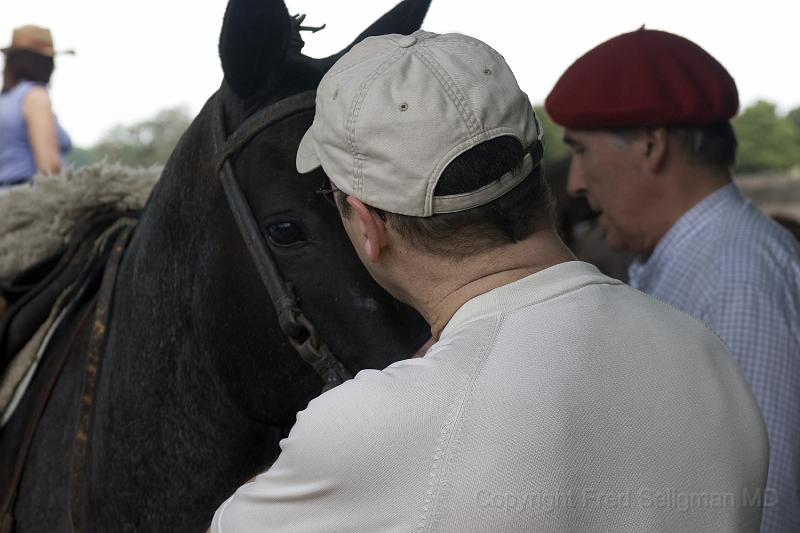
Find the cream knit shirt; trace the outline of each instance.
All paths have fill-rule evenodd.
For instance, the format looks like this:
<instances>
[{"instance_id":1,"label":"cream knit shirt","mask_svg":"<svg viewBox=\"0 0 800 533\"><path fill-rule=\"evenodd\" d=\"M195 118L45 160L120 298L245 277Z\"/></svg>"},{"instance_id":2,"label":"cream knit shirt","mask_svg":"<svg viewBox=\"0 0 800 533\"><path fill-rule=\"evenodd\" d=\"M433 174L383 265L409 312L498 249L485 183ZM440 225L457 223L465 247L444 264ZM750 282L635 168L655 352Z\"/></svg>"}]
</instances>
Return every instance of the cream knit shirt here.
<instances>
[{"instance_id":1,"label":"cream knit shirt","mask_svg":"<svg viewBox=\"0 0 800 533\"><path fill-rule=\"evenodd\" d=\"M767 468L767 439L758 408L730 353L712 332L687 315L603 275L588 264L569 261L471 299L453 317L425 358L398 361L382 371L368 370L311 402L281 445L283 451L271 469L240 488L215 514L211 531L230 532L564 532L595 531L632 532L757 532Z\"/></svg>"}]
</instances>

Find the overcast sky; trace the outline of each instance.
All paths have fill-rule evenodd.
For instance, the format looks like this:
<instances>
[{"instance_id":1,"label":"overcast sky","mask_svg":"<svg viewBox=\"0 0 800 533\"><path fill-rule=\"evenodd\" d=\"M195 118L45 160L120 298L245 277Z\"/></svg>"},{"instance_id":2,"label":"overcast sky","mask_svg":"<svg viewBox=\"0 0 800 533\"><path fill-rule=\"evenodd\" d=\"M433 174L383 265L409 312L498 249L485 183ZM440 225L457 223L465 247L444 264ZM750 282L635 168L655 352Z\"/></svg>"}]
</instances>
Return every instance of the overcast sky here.
<instances>
[{"instance_id":1,"label":"overcast sky","mask_svg":"<svg viewBox=\"0 0 800 533\"><path fill-rule=\"evenodd\" d=\"M798 67L800 6L799 0L722 1L718 0L615 0L599 1L537 0L472 2L465 0L434 0L423 28L440 33L457 30L485 41L503 54L533 102L541 102L565 68L583 53L608 38L642 26L670 31L694 40L722 62L736 79L744 106L761 97L777 103L783 111L800 105L800 71ZM79 55L58 57L51 93L58 118L79 146L89 146L114 124L135 122L149 117L162 108L185 104L193 115L220 84L222 74L217 54L217 42L226 0L139 0L135 2L112 0L0 0L0 47L10 43L12 28L29 22L52 28L57 49L74 48ZM306 24L327 24L327 28L316 34L304 34L306 55L324 57L341 49L376 18L394 5L394 0L288 0L290 13L307 13Z\"/></svg>"}]
</instances>

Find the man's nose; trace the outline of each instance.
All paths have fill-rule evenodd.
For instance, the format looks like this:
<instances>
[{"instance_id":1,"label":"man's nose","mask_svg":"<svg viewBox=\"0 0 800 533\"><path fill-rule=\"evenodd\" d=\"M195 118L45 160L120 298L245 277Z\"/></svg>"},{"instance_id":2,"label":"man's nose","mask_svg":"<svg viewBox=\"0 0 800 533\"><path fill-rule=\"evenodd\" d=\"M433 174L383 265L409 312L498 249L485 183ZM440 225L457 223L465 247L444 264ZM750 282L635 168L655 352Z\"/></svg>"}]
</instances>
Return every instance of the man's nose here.
<instances>
[{"instance_id":1,"label":"man's nose","mask_svg":"<svg viewBox=\"0 0 800 533\"><path fill-rule=\"evenodd\" d=\"M581 196L585 194L587 187L583 172L578 161L577 163L574 156L570 162L566 186L568 194L572 196Z\"/></svg>"}]
</instances>

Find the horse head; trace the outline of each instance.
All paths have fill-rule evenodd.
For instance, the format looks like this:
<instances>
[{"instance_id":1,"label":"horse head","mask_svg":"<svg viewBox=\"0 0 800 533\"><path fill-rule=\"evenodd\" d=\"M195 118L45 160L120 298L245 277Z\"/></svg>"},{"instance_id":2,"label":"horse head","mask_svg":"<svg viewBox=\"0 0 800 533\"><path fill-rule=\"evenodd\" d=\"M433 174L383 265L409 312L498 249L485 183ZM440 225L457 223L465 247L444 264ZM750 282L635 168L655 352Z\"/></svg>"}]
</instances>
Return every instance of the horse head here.
<instances>
[{"instance_id":1,"label":"horse head","mask_svg":"<svg viewBox=\"0 0 800 533\"><path fill-rule=\"evenodd\" d=\"M428 336L427 326L414 311L392 299L369 275L354 253L335 210L317 192L326 179L322 170L306 175L298 174L293 161L301 137L314 118L313 92L324 73L350 46L327 58L315 59L302 55L301 17L291 17L282 1L230 0L225 16L219 45L225 81L215 97L216 127L224 130L229 140L260 112L256 131L231 153L232 173L242 192L264 244L305 315L338 360L353 374L363 368L382 368L394 361L411 355ZM241 286L227 294L239 294L241 300L231 306L248 309L251 320L241 317L240 338L261 333L270 350L256 350L264 363L258 368L246 357L232 357L228 346L213 350L220 373L232 377L226 383L229 393L253 417L273 423L290 421L296 411L321 390L322 382L288 345L284 334L275 327L274 305L265 299L264 281L248 275ZM430 1L405 1L371 25L353 44L368 36L387 32L410 33L420 26ZM234 238L239 251L219 255L223 263L210 264L225 270L204 278L220 280L230 271L230 260L251 264L260 260L252 252L243 257L240 238ZM290 109L276 121L277 109L288 104ZM216 309L208 307L205 318L213 322ZM234 235L240 231L228 228Z\"/></svg>"}]
</instances>

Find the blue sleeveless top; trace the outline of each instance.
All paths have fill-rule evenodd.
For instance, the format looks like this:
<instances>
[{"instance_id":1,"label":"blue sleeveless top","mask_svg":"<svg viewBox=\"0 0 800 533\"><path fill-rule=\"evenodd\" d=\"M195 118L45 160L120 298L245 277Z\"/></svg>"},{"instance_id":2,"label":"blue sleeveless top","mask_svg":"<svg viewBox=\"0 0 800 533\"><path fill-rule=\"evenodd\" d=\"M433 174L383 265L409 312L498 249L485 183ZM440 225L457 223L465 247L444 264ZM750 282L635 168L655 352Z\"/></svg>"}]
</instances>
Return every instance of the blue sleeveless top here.
<instances>
[{"instance_id":1,"label":"blue sleeveless top","mask_svg":"<svg viewBox=\"0 0 800 533\"><path fill-rule=\"evenodd\" d=\"M23 99L30 89L39 84L28 81L22 81L9 91L0 95L0 186L20 182L29 181L36 172L36 166L34 156L30 145L27 125L22 112ZM71 148L71 140L54 116L58 140L60 157L62 161Z\"/></svg>"}]
</instances>

